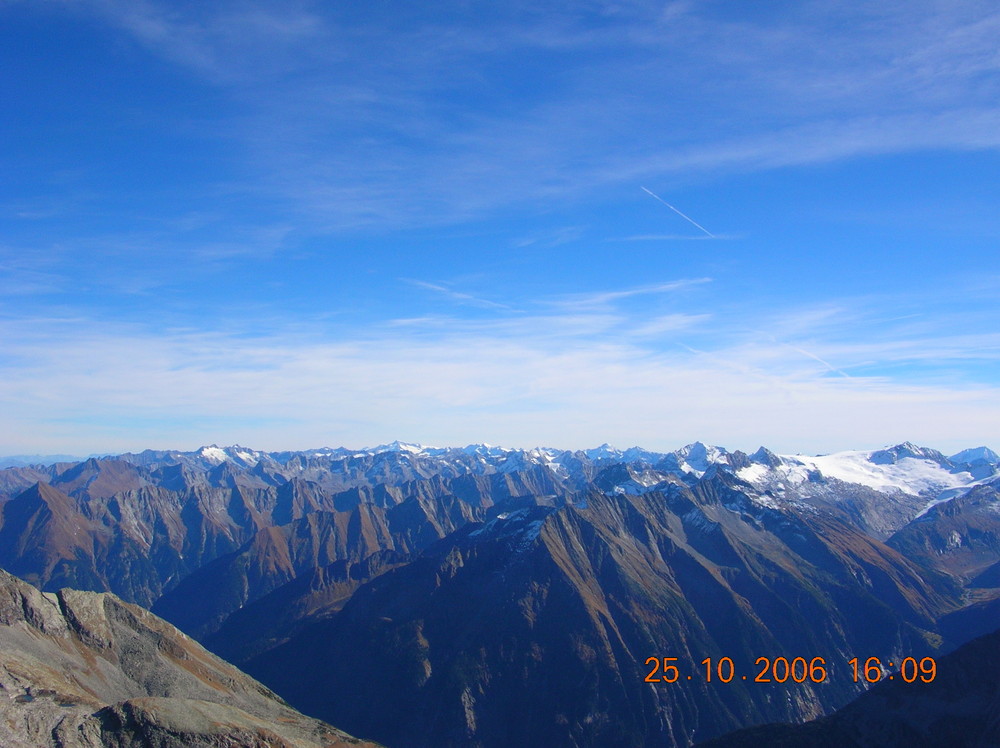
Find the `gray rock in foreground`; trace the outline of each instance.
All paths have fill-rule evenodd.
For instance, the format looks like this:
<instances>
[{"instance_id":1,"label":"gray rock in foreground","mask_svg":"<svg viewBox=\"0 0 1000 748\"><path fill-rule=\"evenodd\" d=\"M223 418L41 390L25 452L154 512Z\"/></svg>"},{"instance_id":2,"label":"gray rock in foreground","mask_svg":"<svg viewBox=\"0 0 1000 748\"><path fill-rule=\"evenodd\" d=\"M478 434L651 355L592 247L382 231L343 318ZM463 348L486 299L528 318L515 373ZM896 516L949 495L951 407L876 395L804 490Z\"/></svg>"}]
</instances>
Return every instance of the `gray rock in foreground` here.
<instances>
[{"instance_id":1,"label":"gray rock in foreground","mask_svg":"<svg viewBox=\"0 0 1000 748\"><path fill-rule=\"evenodd\" d=\"M0 743L8 748L107 746L171 748L175 746L283 746L296 747L373 746L293 710L264 686L209 652L160 618L109 593L80 592L68 589L46 594L0 570Z\"/></svg>"}]
</instances>

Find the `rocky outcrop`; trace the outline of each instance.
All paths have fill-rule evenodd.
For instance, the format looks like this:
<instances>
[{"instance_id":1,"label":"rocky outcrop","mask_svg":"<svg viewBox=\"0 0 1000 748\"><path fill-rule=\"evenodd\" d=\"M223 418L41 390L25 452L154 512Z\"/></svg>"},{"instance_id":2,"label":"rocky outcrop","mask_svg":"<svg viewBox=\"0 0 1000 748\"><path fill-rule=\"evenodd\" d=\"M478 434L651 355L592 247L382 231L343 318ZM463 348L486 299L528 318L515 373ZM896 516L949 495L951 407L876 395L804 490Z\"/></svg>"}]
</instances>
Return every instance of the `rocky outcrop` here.
<instances>
[{"instance_id":1,"label":"rocky outcrop","mask_svg":"<svg viewBox=\"0 0 1000 748\"><path fill-rule=\"evenodd\" d=\"M131 746L240 746L313 748L374 745L360 741L322 722L300 715L258 682L213 655L163 620L110 594L65 590L46 594L0 570L0 743L7 748Z\"/></svg>"}]
</instances>

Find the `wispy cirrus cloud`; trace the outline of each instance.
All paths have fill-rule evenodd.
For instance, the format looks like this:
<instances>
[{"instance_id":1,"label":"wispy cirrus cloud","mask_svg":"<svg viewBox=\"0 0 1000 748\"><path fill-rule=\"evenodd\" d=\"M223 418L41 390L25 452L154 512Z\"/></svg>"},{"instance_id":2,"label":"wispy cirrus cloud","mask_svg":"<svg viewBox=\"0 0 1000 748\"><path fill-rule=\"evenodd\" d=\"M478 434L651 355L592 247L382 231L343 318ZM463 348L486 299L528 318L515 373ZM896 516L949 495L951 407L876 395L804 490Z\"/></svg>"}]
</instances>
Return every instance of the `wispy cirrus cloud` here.
<instances>
[{"instance_id":1,"label":"wispy cirrus cloud","mask_svg":"<svg viewBox=\"0 0 1000 748\"><path fill-rule=\"evenodd\" d=\"M630 236L616 237L609 241L638 242L686 241L732 240L740 237L733 235L729 235L713 234L712 236L692 234L644 234Z\"/></svg>"},{"instance_id":2,"label":"wispy cirrus cloud","mask_svg":"<svg viewBox=\"0 0 1000 748\"><path fill-rule=\"evenodd\" d=\"M932 0L861 7L818 1L797 4L793 12L722 19L698 4L594 4L573 12L554 5L506 7L488 28L449 8L406 13L396 21L304 3L276 5L268 2L179 8L150 0L135 3L104 0L82 4L156 54L232 91L237 103L221 123L219 134L244 145L240 187L266 199L287 201L289 211L325 231L380 224L404 226L460 221L537 201L582 199L611 186L653 180L686 181L708 173L756 171L927 149L997 149L1000 144L1000 71L994 45L1000 14L988 5L946 6ZM574 64L554 67L561 73L520 81L510 61L537 55L573 56Z\"/></svg>"},{"instance_id":3,"label":"wispy cirrus cloud","mask_svg":"<svg viewBox=\"0 0 1000 748\"><path fill-rule=\"evenodd\" d=\"M307 10L303 4L255 2L243 4L218 3L210 9L181 9L174 5L153 0L82 0L73 10L89 11L124 31L152 52L175 64L185 67L219 85L239 85L279 76L308 63L310 48L328 54L330 40L326 34L332 29L320 16Z\"/></svg>"},{"instance_id":4,"label":"wispy cirrus cloud","mask_svg":"<svg viewBox=\"0 0 1000 748\"><path fill-rule=\"evenodd\" d=\"M248 323L248 329L149 332L145 327L65 318L24 322L0 321L3 433L32 436L19 450L128 449L154 445L192 447L205 441L236 442L267 448L369 443L398 437L450 445L485 440L503 444L584 447L607 440L667 449L697 437L744 449L763 444L785 451L826 451L912 439L945 449L995 440L1000 401L997 382L975 376L938 378L932 369L974 359L994 366L1000 357L1000 336L985 330L950 336L939 330L916 330L903 321L866 328L857 324L882 309L846 311L848 306L831 302L819 309L774 309L740 321L683 311L652 319L631 309L629 289L603 293L603 309L591 312L536 303L532 312L477 319L439 317L394 324L378 323L333 338L314 330ZM782 339L753 330L784 330Z\"/></svg>"}]
</instances>

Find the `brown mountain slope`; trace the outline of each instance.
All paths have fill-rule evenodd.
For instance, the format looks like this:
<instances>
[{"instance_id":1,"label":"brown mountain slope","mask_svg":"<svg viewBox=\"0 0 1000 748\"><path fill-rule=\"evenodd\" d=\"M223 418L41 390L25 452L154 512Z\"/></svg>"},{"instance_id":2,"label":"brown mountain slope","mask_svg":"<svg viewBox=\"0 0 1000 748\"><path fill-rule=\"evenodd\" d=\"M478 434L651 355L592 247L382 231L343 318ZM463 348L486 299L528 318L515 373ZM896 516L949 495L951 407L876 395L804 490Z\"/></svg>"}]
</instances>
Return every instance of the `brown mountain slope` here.
<instances>
[{"instance_id":1,"label":"brown mountain slope","mask_svg":"<svg viewBox=\"0 0 1000 748\"><path fill-rule=\"evenodd\" d=\"M46 594L0 570L0 743L7 748L56 746L72 748L105 746L179 748L183 746L242 746L311 748L374 744L361 742L327 725L299 714L254 680L211 654L166 622L109 594L65 590Z\"/></svg>"},{"instance_id":2,"label":"brown mountain slope","mask_svg":"<svg viewBox=\"0 0 1000 748\"><path fill-rule=\"evenodd\" d=\"M450 496L427 498L413 496L396 505L385 508L369 503L358 504L345 511L316 511L285 525L261 529L238 551L224 555L194 572L153 604L153 611L200 640L216 631L229 615L300 575L340 560L358 562L380 551L391 550L406 553L420 550L458 527L481 517L483 510Z\"/></svg>"},{"instance_id":3,"label":"brown mountain slope","mask_svg":"<svg viewBox=\"0 0 1000 748\"><path fill-rule=\"evenodd\" d=\"M262 525L254 516L252 495L246 489L194 486L182 495L156 486L144 486L111 496L68 495L57 486L39 482L0 506L0 565L41 588L54 591L62 587L102 591L111 590L130 600L148 606L181 577L209 561L242 545Z\"/></svg>"},{"instance_id":4,"label":"brown mountain slope","mask_svg":"<svg viewBox=\"0 0 1000 748\"><path fill-rule=\"evenodd\" d=\"M406 535L405 547L422 547L501 499L532 494L550 495L566 491L552 473L539 466L502 474L480 459L459 450L448 459L388 454L316 458L300 455L284 464L258 454L259 462L219 461L197 454L152 454L93 459L45 467L0 469L0 566L51 592L62 587L112 592L147 608L191 573L219 557L237 550L262 530L295 522L317 512L356 512L359 518L369 505L393 514L395 523L409 526L395 534ZM383 537L363 537L372 546L370 552L393 546L382 545ZM311 565L318 566L344 556L334 556Z\"/></svg>"}]
</instances>

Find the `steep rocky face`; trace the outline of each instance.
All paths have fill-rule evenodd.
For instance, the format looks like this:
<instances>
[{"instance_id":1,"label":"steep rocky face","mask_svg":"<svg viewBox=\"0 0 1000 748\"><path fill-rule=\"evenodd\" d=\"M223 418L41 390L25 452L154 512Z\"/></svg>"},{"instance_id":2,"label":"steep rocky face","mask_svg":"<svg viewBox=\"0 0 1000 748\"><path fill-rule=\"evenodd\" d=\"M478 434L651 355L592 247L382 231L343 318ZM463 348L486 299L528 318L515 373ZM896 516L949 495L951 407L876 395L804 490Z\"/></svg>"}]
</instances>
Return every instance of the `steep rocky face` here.
<instances>
[{"instance_id":1,"label":"steep rocky face","mask_svg":"<svg viewBox=\"0 0 1000 748\"><path fill-rule=\"evenodd\" d=\"M48 482L51 478L49 470L41 466L11 466L0 470L0 504L19 494L26 489L39 482Z\"/></svg>"},{"instance_id":2,"label":"steep rocky face","mask_svg":"<svg viewBox=\"0 0 1000 748\"><path fill-rule=\"evenodd\" d=\"M800 725L769 725L742 730L702 744L699 748L748 748L765 745L780 748L880 748L884 746L912 746L916 748L992 748L1000 744L1000 630L965 644L955 652L937 659L935 679L926 683L919 678L913 683L905 683L897 676L891 681L885 679L870 691L834 714Z\"/></svg>"},{"instance_id":3,"label":"steep rocky face","mask_svg":"<svg viewBox=\"0 0 1000 748\"><path fill-rule=\"evenodd\" d=\"M0 507L0 564L43 589L53 590L65 586L98 591L113 591L147 607L178 579L219 555L236 549L259 527L241 489L197 488L182 496L151 485L106 497L69 496L54 485L39 482Z\"/></svg>"},{"instance_id":4,"label":"steep rocky face","mask_svg":"<svg viewBox=\"0 0 1000 748\"><path fill-rule=\"evenodd\" d=\"M131 746L298 746L305 747L367 745L323 723L297 713L260 684L213 655L161 619L110 594L65 590L46 594L0 570L0 743L9 748Z\"/></svg>"},{"instance_id":5,"label":"steep rocky face","mask_svg":"<svg viewBox=\"0 0 1000 748\"><path fill-rule=\"evenodd\" d=\"M858 651L917 655L931 650L924 632L951 602L928 585L917 568L890 548L832 518L783 512L730 476L719 474L695 486L639 496L590 494L564 506L498 505L488 523L460 528L409 563L361 586L337 615L303 630L283 645L250 661L246 667L304 710L396 746L538 744L592 746L683 745L748 723L809 718L848 700L862 688L843 676L849 659ZM822 656L840 675L824 684L771 686L744 682L740 675L754 676L757 656ZM677 684L646 683L648 657L675 657L685 676ZM732 683L705 683L704 658L732 657L740 673ZM393 703L392 713L371 714L365 704ZM339 696L331 699L324 689L333 686Z\"/></svg>"},{"instance_id":6,"label":"steep rocky face","mask_svg":"<svg viewBox=\"0 0 1000 748\"><path fill-rule=\"evenodd\" d=\"M988 576L977 582L976 578L993 565L1000 563L1000 491L995 483L975 487L963 495L932 507L926 513L897 532L889 539L888 544L911 558L950 574L962 581L985 586L1000 586L989 582Z\"/></svg>"}]
</instances>

